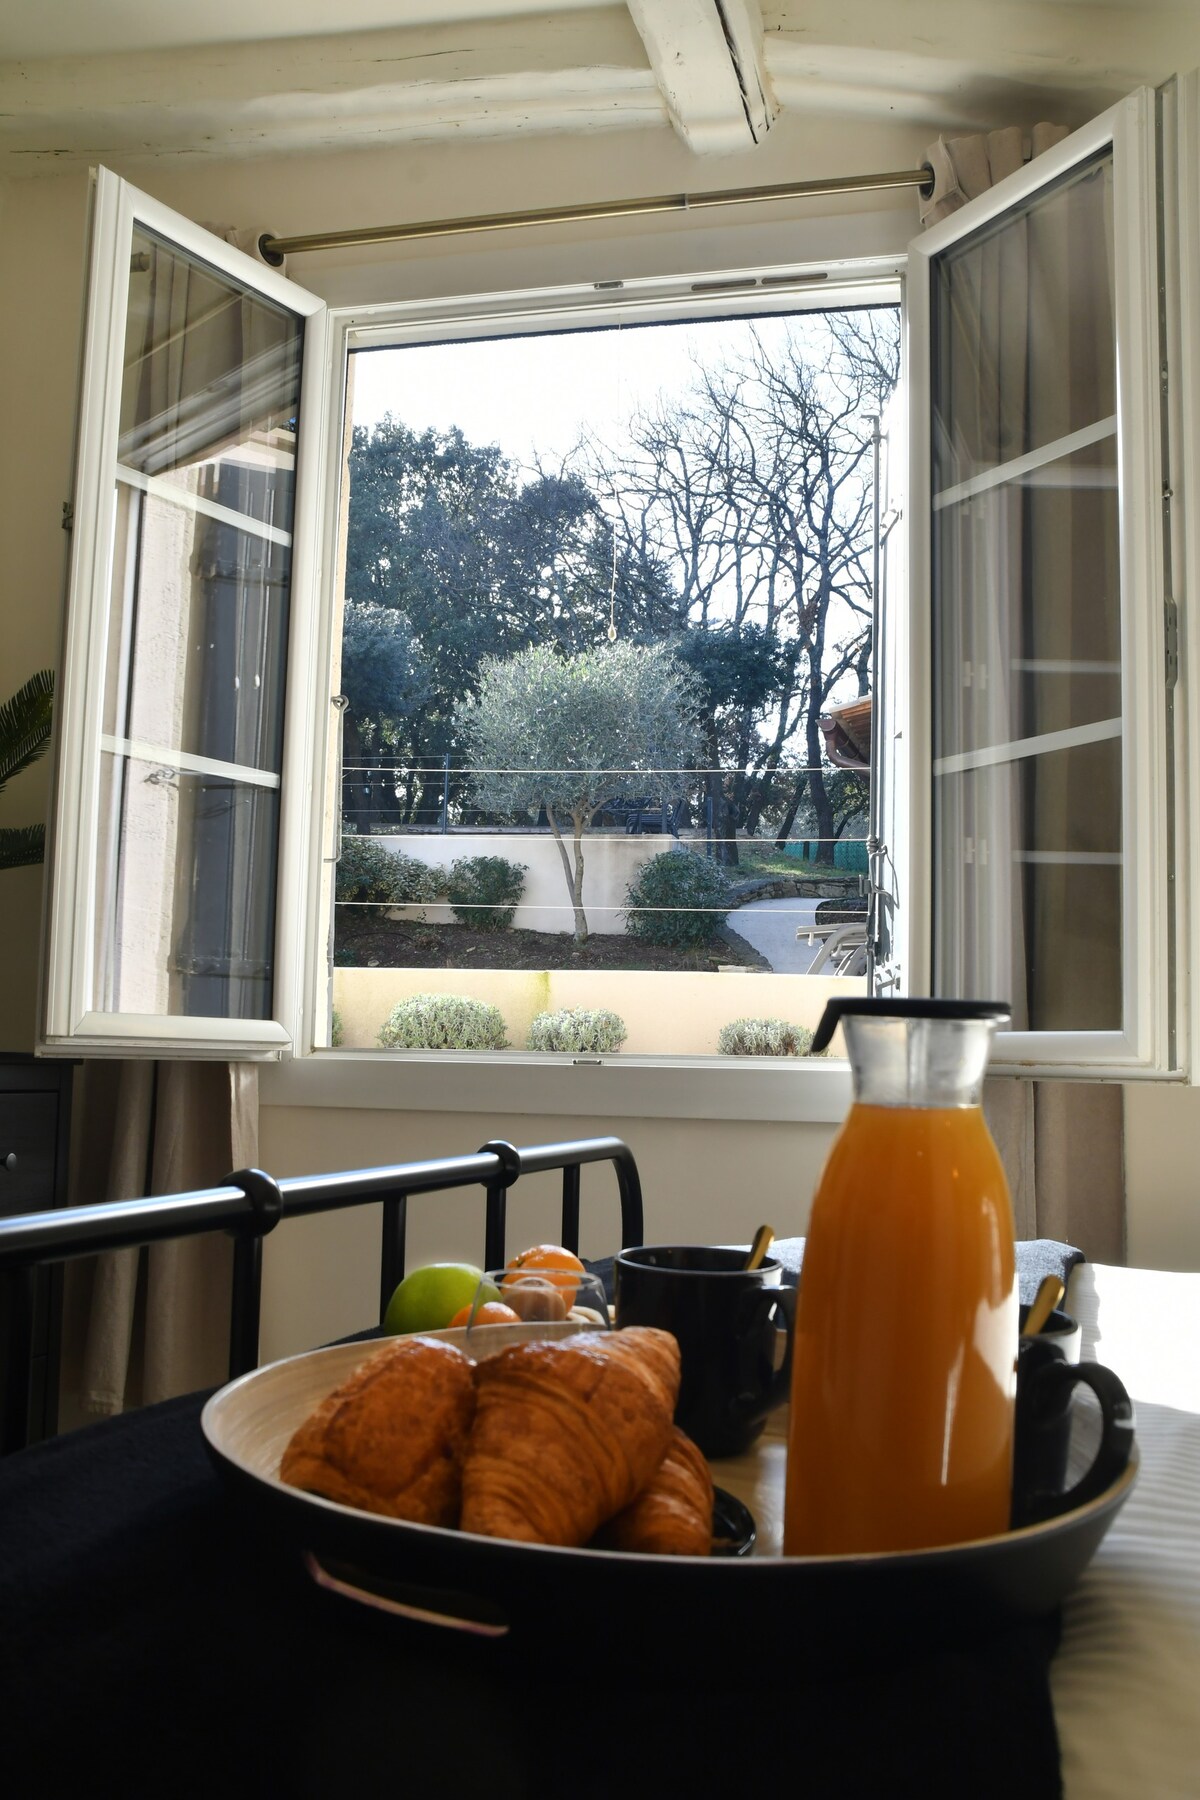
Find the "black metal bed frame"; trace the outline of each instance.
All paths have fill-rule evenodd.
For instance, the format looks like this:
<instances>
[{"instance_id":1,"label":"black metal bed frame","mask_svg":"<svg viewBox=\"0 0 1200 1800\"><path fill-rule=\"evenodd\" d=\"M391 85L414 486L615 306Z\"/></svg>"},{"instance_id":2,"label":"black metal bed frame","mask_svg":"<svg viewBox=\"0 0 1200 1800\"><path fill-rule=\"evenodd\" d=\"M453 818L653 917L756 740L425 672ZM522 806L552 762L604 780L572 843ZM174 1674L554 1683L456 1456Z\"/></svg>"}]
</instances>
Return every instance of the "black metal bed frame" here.
<instances>
[{"instance_id":1,"label":"black metal bed frame","mask_svg":"<svg viewBox=\"0 0 1200 1800\"><path fill-rule=\"evenodd\" d=\"M578 1252L580 1169L585 1163L608 1162L614 1166L620 1201L622 1247L643 1241L643 1210L640 1180L632 1152L619 1138L600 1137L518 1148L505 1140L491 1140L472 1155L321 1175L275 1178L256 1168L233 1172L219 1188L0 1218L0 1278L10 1286L14 1321L31 1323L32 1268L109 1250L225 1230L234 1237L229 1369L230 1379L257 1367L261 1292L262 1240L281 1220L382 1201L380 1317L404 1272L407 1204L411 1195L483 1185L486 1196L484 1268L497 1268L505 1262L507 1193L522 1175L562 1170L561 1243Z\"/></svg>"}]
</instances>

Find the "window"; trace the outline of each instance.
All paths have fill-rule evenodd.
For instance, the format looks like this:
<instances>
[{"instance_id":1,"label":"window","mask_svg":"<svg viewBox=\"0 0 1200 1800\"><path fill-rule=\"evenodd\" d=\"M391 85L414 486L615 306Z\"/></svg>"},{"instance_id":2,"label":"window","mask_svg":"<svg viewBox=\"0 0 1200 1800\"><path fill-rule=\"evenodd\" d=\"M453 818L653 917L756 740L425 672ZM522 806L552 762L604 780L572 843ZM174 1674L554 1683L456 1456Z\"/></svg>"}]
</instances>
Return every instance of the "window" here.
<instances>
[{"instance_id":1,"label":"window","mask_svg":"<svg viewBox=\"0 0 1200 1800\"><path fill-rule=\"evenodd\" d=\"M1187 1060L1174 951L1187 901L1171 838L1187 828L1186 793L1172 789L1174 719L1164 554L1180 527L1162 514L1166 445L1188 442L1189 411L1163 436L1159 371L1179 321L1158 319L1153 95L1121 105L910 247L908 423L894 407L884 426L876 688L872 943L877 984L892 992L1008 987L1020 1016L1002 1051L1020 1068L1127 1074L1180 1069ZM47 971L46 1047L268 1056L328 1045L339 746L334 609L347 368L385 346L496 340L725 316L730 300L701 282L636 281L617 297L590 289L342 312L327 323L320 303L103 174L98 185L68 638L61 702ZM706 1113L718 1074L743 1117L758 1116L765 1071L683 1062L656 1069L597 1070L539 1069L537 1105L577 1109L587 1079L602 1110ZM741 274L738 312L763 319L811 301L811 270ZM879 305L894 299L897 265L876 263L820 294L820 305ZM446 791L444 766L421 770L429 822L469 802ZM845 1096L839 1072L808 1067L804 1088ZM405 1064L409 1104L431 1103L417 1063ZM136 283L164 290L162 336ZM904 439L911 445L909 501L899 491ZM1184 91L1183 127L1194 131L1194 83ZM239 336L240 361L217 345L224 331ZM351 737L346 778L367 764ZM513 1088L475 1103L513 1105ZM461 1089L434 1104L471 1105Z\"/></svg>"},{"instance_id":2,"label":"window","mask_svg":"<svg viewBox=\"0 0 1200 1800\"><path fill-rule=\"evenodd\" d=\"M298 948L278 922L294 911L304 819L284 798L284 758L309 705L296 692L305 683L314 568L296 488L298 435L313 439L300 384L320 368L322 305L100 171L95 194L91 292L72 555L72 593L60 703L46 1029L46 1044L124 1053L131 1042L208 1054L254 1054L293 1040Z\"/></svg>"},{"instance_id":3,"label":"window","mask_svg":"<svg viewBox=\"0 0 1200 1800\"><path fill-rule=\"evenodd\" d=\"M1143 92L1114 109L913 245L913 341L920 330L929 397L914 405L913 497L923 525L912 537L922 608L913 705L927 705L933 730L919 743L920 830L930 844L913 972L947 995L992 992L1013 1002L1013 1027L998 1052L1019 1065L1135 1072L1175 1067L1175 910L1169 887L1174 664L1165 655L1172 608L1165 586L1163 524L1164 469L1157 375L1165 361L1156 288L1155 97Z\"/></svg>"},{"instance_id":4,"label":"window","mask_svg":"<svg viewBox=\"0 0 1200 1800\"><path fill-rule=\"evenodd\" d=\"M843 305L644 322L645 297L616 325L430 342L424 321L391 346L350 350L351 434L341 649L342 823L334 907L334 1040L354 1049L429 1043L659 1055L735 1054L802 1049L833 986L863 991L875 424L900 375L898 307ZM822 723L848 701L861 736L825 762Z\"/></svg>"}]
</instances>

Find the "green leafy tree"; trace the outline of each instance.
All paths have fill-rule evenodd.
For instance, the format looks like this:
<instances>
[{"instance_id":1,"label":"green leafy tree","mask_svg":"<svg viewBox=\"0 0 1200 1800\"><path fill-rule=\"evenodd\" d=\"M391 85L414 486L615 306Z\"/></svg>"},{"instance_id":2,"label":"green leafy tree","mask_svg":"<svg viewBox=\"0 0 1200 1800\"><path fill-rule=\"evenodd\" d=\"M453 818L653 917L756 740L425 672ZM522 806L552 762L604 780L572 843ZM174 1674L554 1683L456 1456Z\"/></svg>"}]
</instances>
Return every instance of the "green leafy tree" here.
<instances>
[{"instance_id":1,"label":"green leafy tree","mask_svg":"<svg viewBox=\"0 0 1200 1800\"><path fill-rule=\"evenodd\" d=\"M474 772L472 786L478 803L491 811L512 814L543 808L559 851L574 914L576 943L586 942L589 930L583 905L584 837L605 805L616 799L674 801L681 796L701 741L696 719L700 696L695 680L666 645L618 643L565 656L546 646L534 646L506 659L490 658L481 666L478 696L461 703L455 721ZM568 829L573 843L569 853L564 836Z\"/></svg>"},{"instance_id":2,"label":"green leafy tree","mask_svg":"<svg viewBox=\"0 0 1200 1800\"><path fill-rule=\"evenodd\" d=\"M382 780L367 760L373 753L388 752L405 757L409 724L432 697L431 673L406 613L378 602L347 600L344 610L340 684L349 704L343 717L343 814L360 830L390 819L398 826L402 820L393 774Z\"/></svg>"},{"instance_id":3,"label":"green leafy tree","mask_svg":"<svg viewBox=\"0 0 1200 1800\"><path fill-rule=\"evenodd\" d=\"M455 723L457 704L476 692L482 660L541 643L576 652L605 638L611 617L622 637L641 635L674 619L669 581L659 559L621 541L614 548L613 529L593 491L579 474L541 469L526 482L498 447L472 444L459 430L415 432L390 415L372 430L356 429L351 450L346 592L352 603L393 609L404 617L426 678L423 691L410 682L406 705L396 706L375 682L356 719L365 744L382 738L410 772L404 785L403 818L409 822L436 819L442 801L442 760L462 761ZM460 799L462 780L451 776L451 805ZM384 721L398 726L390 738Z\"/></svg>"},{"instance_id":4,"label":"green leafy tree","mask_svg":"<svg viewBox=\"0 0 1200 1800\"><path fill-rule=\"evenodd\" d=\"M410 620L404 612L377 602L348 600L344 606L341 686L348 699L350 714L360 720L363 739L368 742L395 743L403 722L428 701L432 690L431 672Z\"/></svg>"},{"instance_id":5,"label":"green leafy tree","mask_svg":"<svg viewBox=\"0 0 1200 1800\"><path fill-rule=\"evenodd\" d=\"M37 760L48 747L52 720L53 671L43 670L33 676L6 702L0 705L0 793L10 779ZM33 865L43 861L45 827L40 823L28 826L0 828L0 869Z\"/></svg>"},{"instance_id":6,"label":"green leafy tree","mask_svg":"<svg viewBox=\"0 0 1200 1800\"><path fill-rule=\"evenodd\" d=\"M737 825L745 819L756 777L753 765L759 750L760 725L792 693L796 676L797 651L778 632L746 622L688 630L678 643L679 655L698 677L704 698L702 712L706 764L705 791L711 800L717 862L734 867L739 861L736 836ZM768 783L778 764L777 754L757 780Z\"/></svg>"}]
</instances>

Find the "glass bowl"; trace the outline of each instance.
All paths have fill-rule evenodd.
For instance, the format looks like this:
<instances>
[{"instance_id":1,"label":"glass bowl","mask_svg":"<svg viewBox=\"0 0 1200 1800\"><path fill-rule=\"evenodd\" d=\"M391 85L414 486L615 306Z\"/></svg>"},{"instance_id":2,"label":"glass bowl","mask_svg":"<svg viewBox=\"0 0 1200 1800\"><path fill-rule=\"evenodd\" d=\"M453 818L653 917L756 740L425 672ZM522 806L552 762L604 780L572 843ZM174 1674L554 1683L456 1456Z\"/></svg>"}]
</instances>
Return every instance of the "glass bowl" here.
<instances>
[{"instance_id":1,"label":"glass bowl","mask_svg":"<svg viewBox=\"0 0 1200 1800\"><path fill-rule=\"evenodd\" d=\"M603 1285L596 1276L572 1270L508 1268L486 1272L476 1291L466 1323L467 1345L472 1355L491 1347L534 1338L558 1338L588 1331L606 1331L612 1329Z\"/></svg>"}]
</instances>

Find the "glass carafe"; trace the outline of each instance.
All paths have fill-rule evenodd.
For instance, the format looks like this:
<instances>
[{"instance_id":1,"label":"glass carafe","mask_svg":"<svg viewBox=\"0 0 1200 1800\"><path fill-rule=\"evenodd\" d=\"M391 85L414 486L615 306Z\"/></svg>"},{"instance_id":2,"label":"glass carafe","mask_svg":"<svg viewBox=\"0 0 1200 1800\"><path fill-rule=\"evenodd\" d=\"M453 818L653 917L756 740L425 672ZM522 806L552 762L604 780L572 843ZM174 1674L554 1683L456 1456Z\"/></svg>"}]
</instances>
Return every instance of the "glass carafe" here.
<instances>
[{"instance_id":1,"label":"glass carafe","mask_svg":"<svg viewBox=\"0 0 1200 1800\"><path fill-rule=\"evenodd\" d=\"M999 1004L915 1001L831 1001L813 1046L824 1047L840 1019L853 1072L854 1104L830 1153L814 1201L802 1266L795 1327L785 1523L785 1553L809 1555L906 1550L969 1540L1007 1530L1010 1510L1017 1310L1013 1220L1005 1174L981 1110L981 1091L992 1033L1009 1011Z\"/></svg>"}]
</instances>

